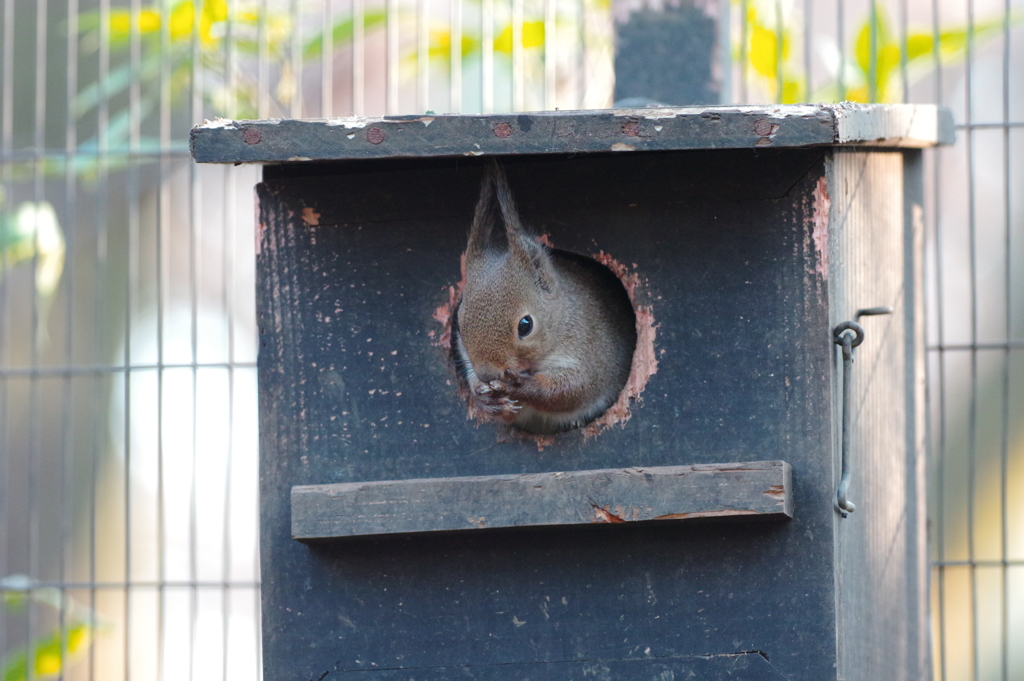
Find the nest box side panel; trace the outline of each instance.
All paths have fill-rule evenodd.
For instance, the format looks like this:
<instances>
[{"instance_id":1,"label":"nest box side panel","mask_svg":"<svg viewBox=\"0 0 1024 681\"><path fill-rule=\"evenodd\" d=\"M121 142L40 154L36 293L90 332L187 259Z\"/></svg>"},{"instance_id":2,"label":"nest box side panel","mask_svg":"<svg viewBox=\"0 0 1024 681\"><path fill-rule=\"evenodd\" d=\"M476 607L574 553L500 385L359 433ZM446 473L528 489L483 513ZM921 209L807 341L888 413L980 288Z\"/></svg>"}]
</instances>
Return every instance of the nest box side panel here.
<instances>
[{"instance_id":1,"label":"nest box side panel","mask_svg":"<svg viewBox=\"0 0 1024 681\"><path fill-rule=\"evenodd\" d=\"M265 675L274 680L416 667L425 678L450 665L489 678L514 667L542 679L557 665L599 660L663 670L670 660L706 656L739 661L752 650L771 672L808 680L835 677L833 498L830 375L833 354L828 317L828 285L814 236L815 191L825 174L824 151L741 151L502 159L526 225L558 247L586 254L605 251L637 275L636 301L654 315L657 368L628 421L589 438L575 431L539 446L534 440L502 441L495 426L467 420L439 323L460 278L459 265L479 187L481 165L476 159L373 162L269 170L259 191L258 315L260 326L261 489ZM481 531L304 544L290 536L289 497L296 485L757 461L786 460L793 471L794 515L792 521L664 526L607 525L575 529ZM474 515L472 494L437 498L438 508Z\"/></svg>"},{"instance_id":2,"label":"nest box side panel","mask_svg":"<svg viewBox=\"0 0 1024 681\"><path fill-rule=\"evenodd\" d=\"M928 674L927 583L927 557L924 551L923 510L918 503L924 493L923 401L924 369L920 259L922 225L919 152L836 150L828 166L832 207L829 238L835 265L831 289L831 324L853 319L859 309L885 306L893 308L892 314L860 317L866 338L855 351L851 374L851 395L854 405L850 449L852 480L849 492L858 509L843 520L836 515L838 613L840 668L841 678L921 679ZM837 360L837 377L842 375L841 361Z\"/></svg>"}]
</instances>

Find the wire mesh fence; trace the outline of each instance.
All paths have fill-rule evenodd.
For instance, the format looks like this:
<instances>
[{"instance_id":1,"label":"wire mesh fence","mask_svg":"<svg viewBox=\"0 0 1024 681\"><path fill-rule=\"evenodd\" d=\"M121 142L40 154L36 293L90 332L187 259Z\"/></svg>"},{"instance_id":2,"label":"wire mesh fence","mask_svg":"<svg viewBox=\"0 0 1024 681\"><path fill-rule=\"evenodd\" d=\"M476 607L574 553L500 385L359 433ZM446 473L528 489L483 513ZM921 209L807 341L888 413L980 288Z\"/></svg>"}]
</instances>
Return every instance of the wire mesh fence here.
<instances>
[{"instance_id":1,"label":"wire mesh fence","mask_svg":"<svg viewBox=\"0 0 1024 681\"><path fill-rule=\"evenodd\" d=\"M258 678L259 663L253 197L259 169L197 166L188 160L187 130L207 117L307 117L608 107L617 100L667 104L823 101L937 102L952 107L959 126L956 146L927 153L927 257L931 474L930 504L935 678L1024 680L1024 568L1024 111L1024 4L1018 0L613 0L0 0L0 594L0 647L4 679Z\"/></svg>"}]
</instances>

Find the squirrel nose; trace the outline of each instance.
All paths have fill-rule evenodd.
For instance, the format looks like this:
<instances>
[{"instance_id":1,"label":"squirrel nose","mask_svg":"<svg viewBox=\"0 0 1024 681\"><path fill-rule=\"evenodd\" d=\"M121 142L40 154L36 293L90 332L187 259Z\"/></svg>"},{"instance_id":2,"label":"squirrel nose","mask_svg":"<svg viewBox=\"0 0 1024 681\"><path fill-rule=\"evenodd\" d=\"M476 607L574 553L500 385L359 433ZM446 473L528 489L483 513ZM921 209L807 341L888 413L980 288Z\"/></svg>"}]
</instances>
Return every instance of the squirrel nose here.
<instances>
[{"instance_id":1,"label":"squirrel nose","mask_svg":"<svg viewBox=\"0 0 1024 681\"><path fill-rule=\"evenodd\" d=\"M474 371L478 379L484 383L488 383L494 380L499 380L504 376L507 371L505 368L487 363L480 363L480 365L474 367Z\"/></svg>"}]
</instances>

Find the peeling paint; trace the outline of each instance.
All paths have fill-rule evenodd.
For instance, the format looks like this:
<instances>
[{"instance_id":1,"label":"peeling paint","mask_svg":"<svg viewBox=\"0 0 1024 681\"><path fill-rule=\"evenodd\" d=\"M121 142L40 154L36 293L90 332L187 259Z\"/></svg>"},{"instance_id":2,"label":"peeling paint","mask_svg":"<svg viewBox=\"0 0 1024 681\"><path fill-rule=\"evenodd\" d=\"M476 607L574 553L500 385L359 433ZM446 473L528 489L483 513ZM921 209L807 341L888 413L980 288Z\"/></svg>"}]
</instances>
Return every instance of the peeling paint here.
<instances>
[{"instance_id":1,"label":"peeling paint","mask_svg":"<svg viewBox=\"0 0 1024 681\"><path fill-rule=\"evenodd\" d=\"M595 523L605 523L620 524L628 522L618 515L611 513L606 507L602 508L596 504L592 504L595 516Z\"/></svg>"},{"instance_id":2,"label":"peeling paint","mask_svg":"<svg viewBox=\"0 0 1024 681\"><path fill-rule=\"evenodd\" d=\"M624 143L616 143L611 146L611 150L616 152L621 151L635 151L636 149L635 147Z\"/></svg>"},{"instance_id":3,"label":"peeling paint","mask_svg":"<svg viewBox=\"0 0 1024 681\"><path fill-rule=\"evenodd\" d=\"M828 243L830 200L827 188L827 178L823 176L818 179L817 185L813 192L813 213L811 217L813 228L812 237L817 257L817 262L814 270L821 276L823 281L828 281Z\"/></svg>"},{"instance_id":4,"label":"peeling paint","mask_svg":"<svg viewBox=\"0 0 1024 681\"><path fill-rule=\"evenodd\" d=\"M326 125L329 127L343 127L348 129L359 128L363 128L367 125L368 121L366 118L360 117L335 117L326 119Z\"/></svg>"},{"instance_id":5,"label":"peeling paint","mask_svg":"<svg viewBox=\"0 0 1024 681\"><path fill-rule=\"evenodd\" d=\"M436 321L442 325L442 335L433 344L447 351L451 351L451 343L452 321L456 310L461 299L466 280L465 269L465 253L463 253L460 260L461 279L456 284L447 287L448 301L436 308L432 316ZM429 332L427 336L434 337L433 332Z\"/></svg>"},{"instance_id":6,"label":"peeling paint","mask_svg":"<svg viewBox=\"0 0 1024 681\"><path fill-rule=\"evenodd\" d=\"M212 121L204 119L204 121L201 127L205 129L220 129L237 130L238 128L235 121L233 120L220 117L217 117Z\"/></svg>"},{"instance_id":7,"label":"peeling paint","mask_svg":"<svg viewBox=\"0 0 1024 681\"><path fill-rule=\"evenodd\" d=\"M420 119L420 121L425 125L423 126L428 127L435 119L432 117L425 117Z\"/></svg>"},{"instance_id":8,"label":"peeling paint","mask_svg":"<svg viewBox=\"0 0 1024 681\"><path fill-rule=\"evenodd\" d=\"M649 379L657 372L658 366L655 350L655 341L657 328L650 305L637 305L637 294L641 284L639 275L607 253L602 251L594 256L595 260L606 266L620 279L633 305L636 318L637 341L633 356L632 366L629 378L615 403L603 414L586 426L583 430L586 438L592 437L615 425L623 427L631 417L630 404L639 400Z\"/></svg>"},{"instance_id":9,"label":"peeling paint","mask_svg":"<svg viewBox=\"0 0 1024 681\"><path fill-rule=\"evenodd\" d=\"M484 155L485 152L481 151L470 151L462 153L465 156L480 156Z\"/></svg>"},{"instance_id":10,"label":"peeling paint","mask_svg":"<svg viewBox=\"0 0 1024 681\"><path fill-rule=\"evenodd\" d=\"M258 192L254 186L253 193L255 219L254 221L257 226L255 237L255 253L257 257L261 254L263 241L266 233L267 227L266 223L261 218L261 206Z\"/></svg>"},{"instance_id":11,"label":"peeling paint","mask_svg":"<svg viewBox=\"0 0 1024 681\"><path fill-rule=\"evenodd\" d=\"M313 226L319 226L319 221L320 213L316 212L312 207L304 207L302 211L301 218L306 225Z\"/></svg>"},{"instance_id":12,"label":"peeling paint","mask_svg":"<svg viewBox=\"0 0 1024 681\"><path fill-rule=\"evenodd\" d=\"M705 114L719 115L723 113L734 113L758 115L769 115L776 119L815 116L824 105L794 105L778 106L744 105L727 107L715 106L708 106L641 108L617 109L612 112L615 116L632 117L640 117L653 120Z\"/></svg>"}]
</instances>

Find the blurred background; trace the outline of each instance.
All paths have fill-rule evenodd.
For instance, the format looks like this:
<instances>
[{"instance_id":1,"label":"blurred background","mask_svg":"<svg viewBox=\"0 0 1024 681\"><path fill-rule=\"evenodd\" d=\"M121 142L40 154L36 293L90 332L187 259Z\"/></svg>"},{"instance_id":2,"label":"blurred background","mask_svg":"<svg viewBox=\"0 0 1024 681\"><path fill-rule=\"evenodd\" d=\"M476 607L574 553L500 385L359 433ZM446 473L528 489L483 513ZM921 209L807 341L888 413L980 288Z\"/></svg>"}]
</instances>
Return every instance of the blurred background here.
<instances>
[{"instance_id":1,"label":"blurred background","mask_svg":"<svg viewBox=\"0 0 1024 681\"><path fill-rule=\"evenodd\" d=\"M260 671L253 196L259 167L197 166L188 159L188 129L203 119L330 116L605 108L617 103L709 104L833 101L940 103L952 107L958 125L957 145L926 152L930 498L934 667L936 679L1024 680L1024 175L1024 0L197 0L0 0L0 669L3 679L257 679Z\"/></svg>"}]
</instances>

